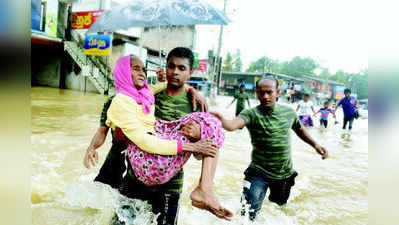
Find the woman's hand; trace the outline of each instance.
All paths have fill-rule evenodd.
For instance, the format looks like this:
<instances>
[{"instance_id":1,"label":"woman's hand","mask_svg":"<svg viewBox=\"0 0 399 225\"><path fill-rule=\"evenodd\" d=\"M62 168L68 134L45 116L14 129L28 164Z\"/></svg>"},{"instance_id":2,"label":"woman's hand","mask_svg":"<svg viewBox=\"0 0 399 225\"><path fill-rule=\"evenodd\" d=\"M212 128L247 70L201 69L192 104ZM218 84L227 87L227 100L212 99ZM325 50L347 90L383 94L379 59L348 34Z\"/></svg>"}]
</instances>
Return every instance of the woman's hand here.
<instances>
[{"instance_id":1,"label":"woman's hand","mask_svg":"<svg viewBox=\"0 0 399 225\"><path fill-rule=\"evenodd\" d=\"M200 154L204 156L215 157L217 153L218 149L218 147L214 144L212 140L208 139L204 139L194 143L182 143L182 145L183 151L187 152L196 153Z\"/></svg>"},{"instance_id":2,"label":"woman's hand","mask_svg":"<svg viewBox=\"0 0 399 225\"><path fill-rule=\"evenodd\" d=\"M190 121L186 124L185 124L180 132L180 134L184 135L185 136L190 139L190 141L194 142L200 140L201 138L201 127L199 123L198 122L194 122Z\"/></svg>"}]
</instances>

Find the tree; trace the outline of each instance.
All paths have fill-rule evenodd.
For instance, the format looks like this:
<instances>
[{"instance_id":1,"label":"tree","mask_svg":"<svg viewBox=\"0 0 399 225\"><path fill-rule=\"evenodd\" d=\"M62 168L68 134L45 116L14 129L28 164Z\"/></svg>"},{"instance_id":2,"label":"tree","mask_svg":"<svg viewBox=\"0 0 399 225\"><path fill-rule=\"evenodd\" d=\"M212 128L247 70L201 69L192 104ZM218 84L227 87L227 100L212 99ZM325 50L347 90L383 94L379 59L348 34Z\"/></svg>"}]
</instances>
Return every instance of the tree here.
<instances>
[{"instance_id":1,"label":"tree","mask_svg":"<svg viewBox=\"0 0 399 225\"><path fill-rule=\"evenodd\" d=\"M254 62L251 63L246 71L249 72L256 72L260 73L271 72L278 72L274 70L279 67L278 66L278 61L265 56L260 58Z\"/></svg>"},{"instance_id":2,"label":"tree","mask_svg":"<svg viewBox=\"0 0 399 225\"><path fill-rule=\"evenodd\" d=\"M342 70L338 70L334 75L330 76L330 79L334 81L336 81L340 83L344 83L344 84L348 82L349 78L349 74L345 72Z\"/></svg>"},{"instance_id":3,"label":"tree","mask_svg":"<svg viewBox=\"0 0 399 225\"><path fill-rule=\"evenodd\" d=\"M225 59L224 58L222 69L223 72L232 72L233 70L233 65L232 63L233 59L230 53L228 52Z\"/></svg>"},{"instance_id":4,"label":"tree","mask_svg":"<svg viewBox=\"0 0 399 225\"><path fill-rule=\"evenodd\" d=\"M329 78L331 75L330 71L326 68L320 68L321 70L321 72L318 76L322 79L329 79Z\"/></svg>"},{"instance_id":5,"label":"tree","mask_svg":"<svg viewBox=\"0 0 399 225\"><path fill-rule=\"evenodd\" d=\"M311 76L315 76L314 71L318 66L318 65L313 59L309 58L304 58L297 56L290 61L286 61L282 63L281 68L281 73L293 76L300 77L304 75Z\"/></svg>"},{"instance_id":6,"label":"tree","mask_svg":"<svg viewBox=\"0 0 399 225\"><path fill-rule=\"evenodd\" d=\"M237 49L235 55L234 53L233 62L233 71L236 72L241 72L242 70L242 66L241 53L239 49Z\"/></svg>"}]
</instances>

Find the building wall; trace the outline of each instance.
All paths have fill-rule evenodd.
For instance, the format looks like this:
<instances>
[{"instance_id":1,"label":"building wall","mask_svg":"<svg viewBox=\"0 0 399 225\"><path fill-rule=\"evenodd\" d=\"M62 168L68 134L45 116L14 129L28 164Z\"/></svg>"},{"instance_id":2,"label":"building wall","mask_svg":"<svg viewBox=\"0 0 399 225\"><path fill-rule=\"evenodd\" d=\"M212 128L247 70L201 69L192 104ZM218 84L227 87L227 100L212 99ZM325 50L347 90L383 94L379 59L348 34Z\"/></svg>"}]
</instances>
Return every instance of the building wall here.
<instances>
[{"instance_id":1,"label":"building wall","mask_svg":"<svg viewBox=\"0 0 399 225\"><path fill-rule=\"evenodd\" d=\"M195 44L195 39L196 33L195 26L172 26L170 27L161 27L161 32L159 32L158 27L150 28L145 28L142 37L141 41L143 45L155 50L159 50L159 40L161 40L161 49L167 53L171 50L176 47L187 47L194 50Z\"/></svg>"},{"instance_id":2,"label":"building wall","mask_svg":"<svg viewBox=\"0 0 399 225\"><path fill-rule=\"evenodd\" d=\"M70 72L72 73L68 73L65 79L65 84L67 89L70 89L80 91L85 91L85 78L86 80L86 92L88 92L99 93L88 77L84 77L81 72L77 74L76 75L74 71Z\"/></svg>"}]
</instances>

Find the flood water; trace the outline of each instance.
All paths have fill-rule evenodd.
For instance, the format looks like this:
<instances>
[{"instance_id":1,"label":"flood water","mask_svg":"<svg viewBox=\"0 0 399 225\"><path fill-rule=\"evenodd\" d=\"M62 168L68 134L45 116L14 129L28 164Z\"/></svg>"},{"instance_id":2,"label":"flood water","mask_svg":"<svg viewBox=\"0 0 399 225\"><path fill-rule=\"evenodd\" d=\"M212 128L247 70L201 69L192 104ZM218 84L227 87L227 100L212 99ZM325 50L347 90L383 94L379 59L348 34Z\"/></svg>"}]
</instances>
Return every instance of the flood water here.
<instances>
[{"instance_id":1,"label":"flood water","mask_svg":"<svg viewBox=\"0 0 399 225\"><path fill-rule=\"evenodd\" d=\"M184 189L180 200L179 225L230 224L346 224L354 225L368 224L368 121L365 112L361 113L363 117L355 121L351 138L341 138L342 110L337 113L339 124L335 126L330 118L328 130L319 129L315 118L316 127L308 130L312 137L329 150L329 158L323 161L311 147L292 134L292 151L294 167L299 174L287 205L280 207L266 199L256 221L251 223L239 215L243 178L243 174L250 161L251 146L248 131L244 129L233 132L226 132L226 139L221 151L220 159L216 173L214 189L221 203L233 211L236 215L231 222L219 220L208 212L200 210L191 206L189 195L198 182L202 162L191 158L185 167ZM98 173L99 167L88 170L83 165L83 157L93 135L99 125L99 118L106 96L52 88L34 87L31 92L32 122L32 170L31 183L32 225L84 225L108 225L114 211L118 211L119 201L129 201L107 186L91 182ZM232 119L236 106L226 107L232 101L231 97L219 96L211 109L221 112ZM138 201L131 201L138 210L135 224L151 224L151 213L147 212L145 203ZM111 138L109 134L104 145L98 150L101 165L111 145ZM253 100L252 107L257 103Z\"/></svg>"}]
</instances>

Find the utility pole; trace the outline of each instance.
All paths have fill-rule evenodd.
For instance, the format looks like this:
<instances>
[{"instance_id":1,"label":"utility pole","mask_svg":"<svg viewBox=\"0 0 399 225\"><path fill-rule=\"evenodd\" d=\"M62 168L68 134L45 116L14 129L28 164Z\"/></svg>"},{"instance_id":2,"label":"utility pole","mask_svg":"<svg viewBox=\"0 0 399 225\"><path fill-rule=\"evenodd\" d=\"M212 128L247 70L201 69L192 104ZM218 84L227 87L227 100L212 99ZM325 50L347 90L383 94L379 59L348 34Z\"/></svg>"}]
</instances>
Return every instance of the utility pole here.
<instances>
[{"instance_id":1,"label":"utility pole","mask_svg":"<svg viewBox=\"0 0 399 225\"><path fill-rule=\"evenodd\" d=\"M221 75L219 74L220 68L218 68L219 66L219 61L222 44L223 26L222 24L220 27L219 37L218 44L218 46L216 56L215 64L214 68L214 72L216 79L216 84L217 92L219 95L219 84L221 79ZM223 11L225 14L226 10L226 4L227 0L224 0L224 6ZM220 64L222 63L221 61ZM214 81L213 83L215 83Z\"/></svg>"}]
</instances>

